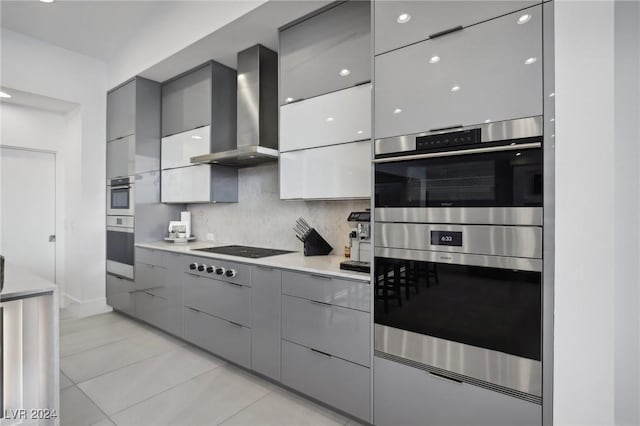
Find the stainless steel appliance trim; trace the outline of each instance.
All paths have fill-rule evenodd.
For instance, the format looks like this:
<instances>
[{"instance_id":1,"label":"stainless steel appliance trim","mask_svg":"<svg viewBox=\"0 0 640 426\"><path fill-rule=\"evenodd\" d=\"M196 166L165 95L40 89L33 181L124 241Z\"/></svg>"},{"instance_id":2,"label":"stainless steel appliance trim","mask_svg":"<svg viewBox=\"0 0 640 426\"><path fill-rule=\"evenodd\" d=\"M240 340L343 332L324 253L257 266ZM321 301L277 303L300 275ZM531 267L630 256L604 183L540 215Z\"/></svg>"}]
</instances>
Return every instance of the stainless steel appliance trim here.
<instances>
[{"instance_id":1,"label":"stainless steel appliance trim","mask_svg":"<svg viewBox=\"0 0 640 426\"><path fill-rule=\"evenodd\" d=\"M537 259L514 257L482 255L454 253L446 253L434 251L416 250L376 247L374 256L395 259L399 259L452 264L487 267L491 268L541 272L542 270L542 260Z\"/></svg>"},{"instance_id":2,"label":"stainless steel appliance trim","mask_svg":"<svg viewBox=\"0 0 640 426\"><path fill-rule=\"evenodd\" d=\"M531 117L477 125L467 126L462 126L452 129L428 131L420 133L392 137L381 139L375 139L374 145L375 155L379 155L400 152L412 151L416 149L416 137L426 136L436 134L441 134L453 131L460 131L472 129L481 129L481 143L541 136L543 135L543 116Z\"/></svg>"},{"instance_id":3,"label":"stainless steel appliance trim","mask_svg":"<svg viewBox=\"0 0 640 426\"><path fill-rule=\"evenodd\" d=\"M373 160L374 163L382 163L415 160L442 157L447 157L496 152L531 149L538 148L542 146L540 142L536 142L532 143L516 144L511 145L490 147L469 149L453 151L438 152L401 156L382 158Z\"/></svg>"},{"instance_id":4,"label":"stainless steel appliance trim","mask_svg":"<svg viewBox=\"0 0 640 426\"><path fill-rule=\"evenodd\" d=\"M459 253L542 259L542 227L518 226L464 225L442 224L386 223L375 223L375 247L394 248L416 250L428 250L443 253ZM462 232L462 246L438 245L431 244L431 231Z\"/></svg>"},{"instance_id":5,"label":"stainless steel appliance trim","mask_svg":"<svg viewBox=\"0 0 640 426\"><path fill-rule=\"evenodd\" d=\"M413 208L391 207L375 208L375 217L377 222L425 223L448 223L471 224L510 225L519 225L542 226L543 218L543 207L537 207L417 207Z\"/></svg>"},{"instance_id":6,"label":"stainless steel appliance trim","mask_svg":"<svg viewBox=\"0 0 640 426\"><path fill-rule=\"evenodd\" d=\"M374 348L377 354L387 354L423 365L423 370L430 371L433 367L436 373L442 369L443 375L465 382L491 388L541 404L542 374L542 363L539 361L437 338L391 327L375 323L374 330Z\"/></svg>"},{"instance_id":7,"label":"stainless steel appliance trim","mask_svg":"<svg viewBox=\"0 0 640 426\"><path fill-rule=\"evenodd\" d=\"M130 183L129 184L113 186L107 184L106 198L107 212L107 216L123 216L121 215L133 216L135 209L135 176L131 176L133 177L128 177ZM129 209L119 208L112 208L111 203L111 190L115 189L129 189ZM115 179L118 180L123 180L121 179Z\"/></svg>"},{"instance_id":8,"label":"stainless steel appliance trim","mask_svg":"<svg viewBox=\"0 0 640 426\"><path fill-rule=\"evenodd\" d=\"M132 227L111 226L110 226L107 226L107 231L119 232L134 233L134 228Z\"/></svg>"},{"instance_id":9,"label":"stainless steel appliance trim","mask_svg":"<svg viewBox=\"0 0 640 426\"><path fill-rule=\"evenodd\" d=\"M134 279L134 266L112 261L107 259L107 264L106 269L109 273L130 279Z\"/></svg>"},{"instance_id":10,"label":"stainless steel appliance trim","mask_svg":"<svg viewBox=\"0 0 640 426\"><path fill-rule=\"evenodd\" d=\"M134 216L127 216L117 215L119 216L108 215L106 221L107 227L131 228L134 228ZM117 223L119 219L122 223Z\"/></svg>"}]
</instances>

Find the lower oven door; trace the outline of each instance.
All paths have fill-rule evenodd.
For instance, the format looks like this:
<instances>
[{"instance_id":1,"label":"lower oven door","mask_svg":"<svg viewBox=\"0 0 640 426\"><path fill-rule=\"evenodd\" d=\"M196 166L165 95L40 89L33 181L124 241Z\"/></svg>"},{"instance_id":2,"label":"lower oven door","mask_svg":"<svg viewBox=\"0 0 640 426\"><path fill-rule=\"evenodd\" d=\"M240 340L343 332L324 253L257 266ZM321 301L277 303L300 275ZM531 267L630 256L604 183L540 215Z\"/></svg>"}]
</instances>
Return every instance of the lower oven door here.
<instances>
[{"instance_id":1,"label":"lower oven door","mask_svg":"<svg viewBox=\"0 0 640 426\"><path fill-rule=\"evenodd\" d=\"M107 226L107 272L130 279L134 278L134 227L121 227Z\"/></svg>"},{"instance_id":2,"label":"lower oven door","mask_svg":"<svg viewBox=\"0 0 640 426\"><path fill-rule=\"evenodd\" d=\"M541 259L475 255L377 247L375 251L375 348L378 355L418 364L461 380L535 400L541 397Z\"/></svg>"}]
</instances>

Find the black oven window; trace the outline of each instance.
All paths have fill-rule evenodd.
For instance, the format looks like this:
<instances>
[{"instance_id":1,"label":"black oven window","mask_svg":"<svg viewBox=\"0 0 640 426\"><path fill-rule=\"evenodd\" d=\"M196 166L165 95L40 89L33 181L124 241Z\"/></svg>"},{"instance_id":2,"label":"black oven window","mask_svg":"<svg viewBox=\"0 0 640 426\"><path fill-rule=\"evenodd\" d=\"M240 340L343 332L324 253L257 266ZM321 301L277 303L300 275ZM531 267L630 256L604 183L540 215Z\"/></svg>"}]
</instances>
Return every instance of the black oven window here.
<instances>
[{"instance_id":1,"label":"black oven window","mask_svg":"<svg viewBox=\"0 0 640 426\"><path fill-rule=\"evenodd\" d=\"M116 262L133 266L134 262L134 234L126 231L117 231L107 230L107 259Z\"/></svg>"},{"instance_id":2,"label":"black oven window","mask_svg":"<svg viewBox=\"0 0 640 426\"><path fill-rule=\"evenodd\" d=\"M509 151L402 161L376 164L375 169L375 207L535 207L542 206L542 149L528 149L520 151Z\"/></svg>"},{"instance_id":3,"label":"black oven window","mask_svg":"<svg viewBox=\"0 0 640 426\"><path fill-rule=\"evenodd\" d=\"M129 209L129 193L130 191L127 187L122 189L111 189L111 209Z\"/></svg>"},{"instance_id":4,"label":"black oven window","mask_svg":"<svg viewBox=\"0 0 640 426\"><path fill-rule=\"evenodd\" d=\"M536 360L541 360L541 273L526 271L383 258L377 257L375 261L376 288L374 314L376 323L409 331Z\"/></svg>"}]
</instances>

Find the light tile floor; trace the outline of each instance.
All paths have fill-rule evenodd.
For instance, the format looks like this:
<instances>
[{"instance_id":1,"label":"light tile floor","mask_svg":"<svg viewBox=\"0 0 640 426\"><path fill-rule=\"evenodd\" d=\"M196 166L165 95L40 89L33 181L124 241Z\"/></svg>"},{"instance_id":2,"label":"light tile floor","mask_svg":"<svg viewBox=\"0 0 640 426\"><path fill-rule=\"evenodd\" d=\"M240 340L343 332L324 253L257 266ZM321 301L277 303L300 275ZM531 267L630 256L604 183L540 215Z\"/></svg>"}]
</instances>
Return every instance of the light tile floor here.
<instances>
[{"instance_id":1,"label":"light tile floor","mask_svg":"<svg viewBox=\"0 0 640 426\"><path fill-rule=\"evenodd\" d=\"M60 318L60 375L61 425L131 425L279 425L311 426L358 425L345 417L227 363L220 359L159 331L116 313L111 313L79 319L61 309Z\"/></svg>"}]
</instances>

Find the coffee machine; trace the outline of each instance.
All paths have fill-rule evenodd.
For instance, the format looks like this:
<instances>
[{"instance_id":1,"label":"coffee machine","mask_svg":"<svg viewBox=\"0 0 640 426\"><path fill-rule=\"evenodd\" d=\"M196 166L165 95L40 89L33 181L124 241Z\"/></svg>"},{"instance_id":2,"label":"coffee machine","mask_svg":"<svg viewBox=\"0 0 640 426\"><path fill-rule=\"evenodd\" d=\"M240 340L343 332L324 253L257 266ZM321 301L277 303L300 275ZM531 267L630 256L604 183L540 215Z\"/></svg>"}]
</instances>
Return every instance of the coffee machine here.
<instances>
[{"instance_id":1,"label":"coffee machine","mask_svg":"<svg viewBox=\"0 0 640 426\"><path fill-rule=\"evenodd\" d=\"M371 245L371 213L368 209L367 211L358 211L350 213L347 220L351 224L351 229L349 234L350 256L351 260L345 261L340 264L340 269L350 270L369 273L372 254Z\"/></svg>"}]
</instances>

